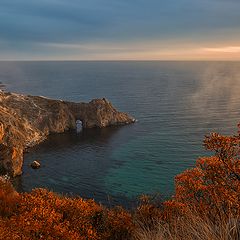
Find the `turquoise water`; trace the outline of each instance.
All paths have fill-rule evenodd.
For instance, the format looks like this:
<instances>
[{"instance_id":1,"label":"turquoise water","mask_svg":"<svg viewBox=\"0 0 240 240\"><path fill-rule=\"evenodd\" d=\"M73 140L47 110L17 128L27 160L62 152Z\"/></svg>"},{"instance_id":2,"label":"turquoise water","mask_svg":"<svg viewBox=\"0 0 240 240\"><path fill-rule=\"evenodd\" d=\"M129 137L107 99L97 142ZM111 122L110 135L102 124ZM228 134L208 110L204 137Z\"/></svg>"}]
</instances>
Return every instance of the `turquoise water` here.
<instances>
[{"instance_id":1,"label":"turquoise water","mask_svg":"<svg viewBox=\"0 0 240 240\"><path fill-rule=\"evenodd\" d=\"M6 90L35 95L42 95L53 98L75 101L89 101L93 98L100 98L105 97L113 103L116 108L129 113L138 119L137 123L123 127L85 130L79 134L72 132L50 136L48 140L40 145L33 148L25 155L24 174L15 180L19 190L28 191L36 187L46 187L59 193L78 194L86 198L92 198L105 204L129 203L142 193L169 195L174 192L174 176L186 169L193 166L198 157L207 154L202 147L202 140L207 133L217 131L226 134L236 133L236 126L240 119L239 109L240 103L240 63L236 62L0 62L0 81L6 85ZM42 164L42 168L36 171L32 170L29 165L32 161L38 159Z\"/></svg>"}]
</instances>

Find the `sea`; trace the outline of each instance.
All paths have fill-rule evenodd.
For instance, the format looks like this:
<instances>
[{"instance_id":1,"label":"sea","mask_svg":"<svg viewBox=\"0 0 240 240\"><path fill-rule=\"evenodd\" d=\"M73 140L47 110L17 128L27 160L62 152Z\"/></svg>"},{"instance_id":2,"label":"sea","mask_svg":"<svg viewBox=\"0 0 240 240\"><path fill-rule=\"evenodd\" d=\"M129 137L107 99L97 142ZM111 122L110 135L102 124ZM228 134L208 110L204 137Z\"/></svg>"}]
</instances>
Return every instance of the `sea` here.
<instances>
[{"instance_id":1,"label":"sea","mask_svg":"<svg viewBox=\"0 0 240 240\"><path fill-rule=\"evenodd\" d=\"M35 188L46 188L55 192L71 196L79 195L86 199L93 199L105 205L118 205L133 206L138 200L139 196L146 194L159 197L164 199L174 194L174 179L176 175L194 166L197 159L202 156L208 156L213 153L205 151L202 142L205 136L212 132L218 132L224 134L237 134L237 125L240 120L240 62L183 62L143 61L42 61L5 62L1 61L0 66L0 85L6 91L32 95L39 95L62 100L81 102L88 102L92 99L105 97L120 111L127 112L139 121L133 124L119 127L109 127L102 129L85 129L78 133L74 131L50 135L47 141L29 150L24 156L23 175L14 179L15 186L19 191L28 192ZM40 160L42 167L35 171L30 167L30 163L35 160Z\"/></svg>"}]
</instances>

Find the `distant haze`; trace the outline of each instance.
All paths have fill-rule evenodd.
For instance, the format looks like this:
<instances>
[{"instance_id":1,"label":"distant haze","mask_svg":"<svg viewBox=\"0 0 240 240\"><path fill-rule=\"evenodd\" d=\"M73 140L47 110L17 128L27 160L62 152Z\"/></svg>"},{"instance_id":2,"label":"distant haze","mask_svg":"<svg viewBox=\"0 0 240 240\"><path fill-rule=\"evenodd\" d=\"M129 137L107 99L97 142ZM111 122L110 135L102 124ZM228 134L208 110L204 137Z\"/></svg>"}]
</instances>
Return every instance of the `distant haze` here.
<instances>
[{"instance_id":1,"label":"distant haze","mask_svg":"<svg viewBox=\"0 0 240 240\"><path fill-rule=\"evenodd\" d=\"M90 0L86 1L72 0L43 0L39 1L31 0L0 0L0 60L240 60L240 0Z\"/></svg>"}]
</instances>

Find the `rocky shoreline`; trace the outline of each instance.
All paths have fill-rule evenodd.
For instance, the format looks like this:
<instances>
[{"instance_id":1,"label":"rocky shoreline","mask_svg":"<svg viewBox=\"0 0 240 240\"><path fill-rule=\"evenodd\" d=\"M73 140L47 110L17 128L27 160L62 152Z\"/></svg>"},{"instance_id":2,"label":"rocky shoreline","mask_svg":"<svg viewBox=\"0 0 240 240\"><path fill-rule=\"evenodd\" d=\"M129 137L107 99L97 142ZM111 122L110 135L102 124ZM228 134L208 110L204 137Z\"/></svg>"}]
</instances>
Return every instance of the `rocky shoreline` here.
<instances>
[{"instance_id":1,"label":"rocky shoreline","mask_svg":"<svg viewBox=\"0 0 240 240\"><path fill-rule=\"evenodd\" d=\"M50 133L61 133L76 128L76 120L81 120L83 128L92 128L96 127L101 128L109 126L129 124L135 122L134 118L125 113L119 112L115 109L109 101L104 98L102 99L95 99L87 103L79 103L56 100L38 96L31 96L12 93L7 93L0 90L0 170L13 176L22 175L23 156L24 150L29 147L31 147L45 140Z\"/></svg>"}]
</instances>

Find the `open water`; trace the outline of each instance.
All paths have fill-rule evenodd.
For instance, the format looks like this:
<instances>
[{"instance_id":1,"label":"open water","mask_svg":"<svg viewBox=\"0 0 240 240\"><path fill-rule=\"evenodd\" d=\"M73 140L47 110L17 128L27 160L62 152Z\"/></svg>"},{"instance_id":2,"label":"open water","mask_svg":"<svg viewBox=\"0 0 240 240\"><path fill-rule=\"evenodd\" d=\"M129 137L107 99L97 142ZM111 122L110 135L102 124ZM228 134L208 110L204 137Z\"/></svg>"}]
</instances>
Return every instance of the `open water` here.
<instances>
[{"instance_id":1,"label":"open water","mask_svg":"<svg viewBox=\"0 0 240 240\"><path fill-rule=\"evenodd\" d=\"M174 193L174 176L193 166L197 158L207 154L202 147L202 141L205 134L215 131L225 134L234 134L237 130L236 126L240 119L240 62L235 62L0 62L0 82L4 83L6 90L33 95L42 95L53 98L75 101L89 101L94 98L108 98L118 110L127 112L136 118L138 122L132 125L102 129L83 130L79 135L74 132L53 135L45 142L33 148L26 154L23 169L23 175L15 180L16 187L22 191L28 191L37 187L44 187L60 193L66 193L72 195L78 194L85 198L92 198L105 204L111 204L122 203L128 205L139 195L160 193L164 196L168 196ZM30 163L37 158L43 166L38 170L34 170L29 167Z\"/></svg>"}]
</instances>

